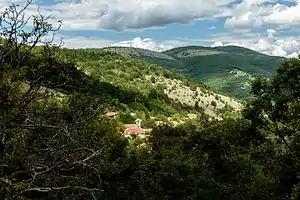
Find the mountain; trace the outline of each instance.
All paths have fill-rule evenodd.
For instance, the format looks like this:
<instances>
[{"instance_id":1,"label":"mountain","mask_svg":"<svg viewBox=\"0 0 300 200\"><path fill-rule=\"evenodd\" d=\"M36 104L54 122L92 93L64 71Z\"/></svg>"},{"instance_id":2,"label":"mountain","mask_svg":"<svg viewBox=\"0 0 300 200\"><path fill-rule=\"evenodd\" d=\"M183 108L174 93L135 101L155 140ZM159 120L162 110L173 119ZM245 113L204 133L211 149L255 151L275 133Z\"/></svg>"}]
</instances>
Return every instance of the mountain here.
<instances>
[{"instance_id":1,"label":"mountain","mask_svg":"<svg viewBox=\"0 0 300 200\"><path fill-rule=\"evenodd\" d=\"M127 116L132 115L137 116L145 121L152 119L156 121L172 122L173 124L177 124L187 120L192 116L196 117L204 114L210 117L217 118L221 118L225 115L239 111L242 105L235 99L212 91L204 85L193 81L183 75L176 73L157 65L134 59L128 56L124 56L118 53L100 49L62 49L60 54L75 62L78 70L84 73L91 79L103 84L105 82L105 89L102 85L97 88L97 92L106 97L102 99L105 108L105 112L111 111L115 111L123 113ZM169 59L168 55L147 51L153 57L161 58L160 55L164 56L163 59ZM132 51L131 55L140 55L137 49L125 49ZM121 47L120 51L124 50Z\"/></svg>"},{"instance_id":2,"label":"mountain","mask_svg":"<svg viewBox=\"0 0 300 200\"><path fill-rule=\"evenodd\" d=\"M250 83L253 78L259 76L270 77L276 74L276 68L284 59L284 58L266 55L246 48L234 46L213 47L188 46L176 48L162 52L155 52L143 49L120 47L110 47L105 49L109 51L113 51L127 55L152 63L158 64L167 68L186 75L194 80L200 81L212 88L222 93L231 95L235 97L243 100L251 98L250 91Z\"/></svg>"}]
</instances>

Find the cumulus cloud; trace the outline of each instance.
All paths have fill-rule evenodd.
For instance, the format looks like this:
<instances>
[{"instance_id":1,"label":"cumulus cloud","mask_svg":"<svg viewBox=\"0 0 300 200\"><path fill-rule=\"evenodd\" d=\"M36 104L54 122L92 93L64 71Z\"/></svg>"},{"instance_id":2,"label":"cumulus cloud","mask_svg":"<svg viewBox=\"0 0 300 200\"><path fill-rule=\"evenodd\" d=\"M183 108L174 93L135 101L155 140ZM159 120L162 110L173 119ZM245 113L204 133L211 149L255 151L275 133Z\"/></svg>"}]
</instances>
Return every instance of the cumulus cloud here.
<instances>
[{"instance_id":1,"label":"cumulus cloud","mask_svg":"<svg viewBox=\"0 0 300 200\"><path fill-rule=\"evenodd\" d=\"M289 6L275 5L274 7L276 6L273 13L268 16L265 17L265 22L269 24L276 25L282 28L288 28L292 27L296 25L300 25L300 1L295 1L296 4L297 5L288 7Z\"/></svg>"},{"instance_id":2,"label":"cumulus cloud","mask_svg":"<svg viewBox=\"0 0 300 200\"><path fill-rule=\"evenodd\" d=\"M277 31L273 29L267 29L267 33L269 38L272 38Z\"/></svg>"},{"instance_id":3,"label":"cumulus cloud","mask_svg":"<svg viewBox=\"0 0 300 200\"><path fill-rule=\"evenodd\" d=\"M224 26L228 28L254 28L263 26L267 25L272 26L276 28L289 28L300 24L300 1L298 0L263 0L243 0L232 9L232 13L230 17L226 19ZM290 2L288 5L286 2ZM293 3L292 6L290 3Z\"/></svg>"},{"instance_id":4,"label":"cumulus cloud","mask_svg":"<svg viewBox=\"0 0 300 200\"><path fill-rule=\"evenodd\" d=\"M63 47L68 48L75 48L73 49L82 48L99 48L113 46L126 47L130 47L146 49L159 52L171 49L175 47L189 45L188 41L174 40L166 40L158 42L150 38L143 38L145 39L138 37L131 39L133 40L119 41L107 40L102 38L96 37L85 37L81 36L73 37L72 36L56 35L54 43L58 45L61 41L62 38L63 43Z\"/></svg>"},{"instance_id":5,"label":"cumulus cloud","mask_svg":"<svg viewBox=\"0 0 300 200\"><path fill-rule=\"evenodd\" d=\"M28 4L28 2L23 0L0 0L0 12L3 12L9 6L13 4L20 6L19 10L24 7L27 6L26 11L22 14L25 14L25 18L30 17L37 14L38 6L34 0L32 3ZM29 23L32 23L32 20L30 20ZM21 19L21 16L18 18Z\"/></svg>"},{"instance_id":6,"label":"cumulus cloud","mask_svg":"<svg viewBox=\"0 0 300 200\"><path fill-rule=\"evenodd\" d=\"M274 31L268 30L266 36L259 36L252 33L249 33L243 37L226 35L214 37L214 39L200 39L192 41L188 39L186 40L174 40L156 41L150 38L140 38L138 37L131 40L121 41L117 41L107 40L99 38L93 37L78 37L62 36L64 43L64 47L71 48L98 48L110 46L132 47L146 49L159 52L171 49L177 47L182 46L195 45L195 42L198 41L212 42L211 47L222 46L227 46L231 45L245 47L268 55L286 57L298 57L300 54L300 36L280 37L277 38L273 35L271 36L270 34L274 34ZM58 39L61 37L57 37Z\"/></svg>"},{"instance_id":7,"label":"cumulus cloud","mask_svg":"<svg viewBox=\"0 0 300 200\"><path fill-rule=\"evenodd\" d=\"M232 29L231 36L225 37L214 35L206 41L215 41L212 46L234 45L246 47L257 51L271 55L290 57L297 56L300 52L300 36L280 36L281 29L300 26L300 0L197 0L188 0L184 1L180 0L103 0L61 0L54 3L56 4L46 5L40 4L43 11L50 13L54 16L63 20L63 29L78 29L82 30L97 29L123 30L148 28L162 26L172 23L188 23L193 20L198 19L206 19L220 17L225 17L225 27ZM64 37L65 47L72 48L101 47L113 45L116 46L128 46L142 48L157 51L161 51L175 47L196 44L189 41L170 40L168 41L155 41L149 38L135 38L131 40L121 42L110 40L96 38L80 37L69 37ZM23 0L9 0L11 1L0 0L1 9L11 3L25 4ZM256 34L252 32L254 27L268 27L264 35ZM32 14L36 11L36 4L34 4L26 11ZM209 29L216 29L212 25Z\"/></svg>"},{"instance_id":8,"label":"cumulus cloud","mask_svg":"<svg viewBox=\"0 0 300 200\"><path fill-rule=\"evenodd\" d=\"M167 50L173 48L174 46L166 44L157 44L157 42L149 38L141 39L143 38L138 37L131 40L123 41L111 44L110 46L130 47L132 47L146 49L154 51L158 51L158 52Z\"/></svg>"},{"instance_id":9,"label":"cumulus cloud","mask_svg":"<svg viewBox=\"0 0 300 200\"><path fill-rule=\"evenodd\" d=\"M251 49L268 55L286 57L297 57L300 53L300 37L298 36L275 37L274 35L276 31L272 29L268 29L270 30L267 30L267 36L262 36L256 37L253 35L247 38L231 37L233 36L215 38L215 40L211 45L211 47L222 46L227 46L231 45L235 46L239 46Z\"/></svg>"},{"instance_id":10,"label":"cumulus cloud","mask_svg":"<svg viewBox=\"0 0 300 200\"><path fill-rule=\"evenodd\" d=\"M263 25L264 23L264 17L270 15L272 12L272 4L269 4L271 0L244 0L240 2L242 3L236 5L232 11L232 16L225 21L225 27L232 28L241 28L258 27Z\"/></svg>"},{"instance_id":11,"label":"cumulus cloud","mask_svg":"<svg viewBox=\"0 0 300 200\"><path fill-rule=\"evenodd\" d=\"M211 16L222 12L222 8L226 6L230 1L228 0L203 0L199 1L191 0L184 1L180 0L119 0L72 0L70 1L65 1L59 2L53 5L42 7L46 10L52 11L53 15L62 18L64 21L64 28L74 29L78 29L82 28L87 29L93 29L97 28L117 30L146 28L166 25L172 23L187 23L192 20Z\"/></svg>"},{"instance_id":12,"label":"cumulus cloud","mask_svg":"<svg viewBox=\"0 0 300 200\"><path fill-rule=\"evenodd\" d=\"M107 0L64 0L52 5L42 6L44 10L51 11L54 16L61 18L64 22L63 29L107 29L120 31L130 29L139 29L164 26L173 23L180 23L185 24L197 19L209 19L221 17L226 17L224 27L231 28L246 29L270 25L281 28L288 28L294 25L300 25L300 0L294 0L294 5L285 3L293 0L201 0L197 1L193 0L188 0L184 1L180 0Z\"/></svg>"},{"instance_id":13,"label":"cumulus cloud","mask_svg":"<svg viewBox=\"0 0 300 200\"><path fill-rule=\"evenodd\" d=\"M86 37L82 36L76 37L60 35L56 35L54 43L58 45L61 41L62 39L63 43L63 47L68 48L75 48L73 49L82 48L100 48L108 46L117 41L102 39L103 38L93 37Z\"/></svg>"},{"instance_id":14,"label":"cumulus cloud","mask_svg":"<svg viewBox=\"0 0 300 200\"><path fill-rule=\"evenodd\" d=\"M185 24L197 19L209 19L221 17L225 17L225 27L232 28L246 29L270 25L281 28L289 28L296 25L300 25L300 0L197 0L188 0L184 1L180 0L91 0L55 0L53 4L39 4L43 10L64 21L63 29L107 29L120 31L130 29L139 29L164 26L173 23L180 23ZM9 4L7 3L15 3L24 4L23 0L0 0L1 8Z\"/></svg>"},{"instance_id":15,"label":"cumulus cloud","mask_svg":"<svg viewBox=\"0 0 300 200\"><path fill-rule=\"evenodd\" d=\"M137 48L147 49L153 51L161 52L164 51L177 47L181 46L185 46L190 45L189 41L181 40L166 40L158 42L150 38L145 38L143 39L139 37L138 37L131 40L123 41L111 44L110 46L111 46L132 47Z\"/></svg>"}]
</instances>

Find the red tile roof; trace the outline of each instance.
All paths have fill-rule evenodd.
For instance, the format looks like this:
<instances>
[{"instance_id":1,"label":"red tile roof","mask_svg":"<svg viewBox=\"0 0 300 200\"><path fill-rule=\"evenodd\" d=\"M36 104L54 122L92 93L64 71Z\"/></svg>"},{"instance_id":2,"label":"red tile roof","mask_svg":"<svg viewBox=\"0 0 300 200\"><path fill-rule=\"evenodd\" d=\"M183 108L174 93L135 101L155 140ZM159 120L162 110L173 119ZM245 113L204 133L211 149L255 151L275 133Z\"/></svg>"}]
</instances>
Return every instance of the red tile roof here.
<instances>
[{"instance_id":1,"label":"red tile roof","mask_svg":"<svg viewBox=\"0 0 300 200\"><path fill-rule=\"evenodd\" d=\"M126 134L145 134L146 132L144 129L136 127L131 127L127 128L124 132Z\"/></svg>"}]
</instances>

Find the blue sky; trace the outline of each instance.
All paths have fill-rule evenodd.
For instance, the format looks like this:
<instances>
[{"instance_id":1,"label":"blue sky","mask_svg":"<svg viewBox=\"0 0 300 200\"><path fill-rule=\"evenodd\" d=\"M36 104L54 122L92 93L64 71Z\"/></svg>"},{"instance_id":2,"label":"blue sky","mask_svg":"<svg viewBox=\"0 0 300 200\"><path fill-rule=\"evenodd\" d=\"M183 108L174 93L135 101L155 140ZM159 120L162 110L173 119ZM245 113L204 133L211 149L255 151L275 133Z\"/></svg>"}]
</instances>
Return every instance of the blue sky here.
<instances>
[{"instance_id":1,"label":"blue sky","mask_svg":"<svg viewBox=\"0 0 300 200\"><path fill-rule=\"evenodd\" d=\"M194 45L212 46L235 45L246 47L266 54L290 57L298 55L300 47L300 0L196 0L118 0L36 0L29 9L29 13L33 14L37 6L46 13L64 21L58 36L63 38L65 47L72 48L79 48L113 46L133 46L157 51L161 51L179 46ZM25 0L9 0L23 5ZM7 5L7 0L0 0L2 7Z\"/></svg>"}]
</instances>

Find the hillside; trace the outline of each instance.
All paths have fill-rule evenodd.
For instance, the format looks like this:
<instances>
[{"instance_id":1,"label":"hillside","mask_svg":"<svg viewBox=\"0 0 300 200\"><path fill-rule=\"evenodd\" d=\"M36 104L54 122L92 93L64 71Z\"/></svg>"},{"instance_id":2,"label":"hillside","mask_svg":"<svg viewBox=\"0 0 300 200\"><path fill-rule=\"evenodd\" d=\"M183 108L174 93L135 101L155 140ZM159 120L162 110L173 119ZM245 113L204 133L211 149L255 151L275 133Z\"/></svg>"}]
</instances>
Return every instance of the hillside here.
<instances>
[{"instance_id":1,"label":"hillside","mask_svg":"<svg viewBox=\"0 0 300 200\"><path fill-rule=\"evenodd\" d=\"M182 58L183 65L188 57L198 63L200 57L221 56L228 50L230 55L252 54L259 59L262 55L239 48L219 50L215 49L199 48L195 50L189 48L175 49L162 54L141 50L121 49L125 55L101 49L63 49L52 42L58 30L51 25L52 19L40 13L27 19L27 7L32 14L31 0L23 7L13 4L1 15L0 20L6 26L0 26L0 61L0 199L33 200L43 199L64 200L80 200L84 199L111 200L200 200L222 199L227 200L300 200L300 150L300 60L295 58L286 60L278 67L276 75L269 79L257 79L252 83L254 99L242 105L234 99L214 92L205 85L162 67L132 58L126 52L147 58L179 63ZM240 75L244 73L234 69L234 73ZM266 66L258 69L269 71Z\"/></svg>"},{"instance_id":2,"label":"hillside","mask_svg":"<svg viewBox=\"0 0 300 200\"><path fill-rule=\"evenodd\" d=\"M96 49L50 49L52 56L41 59L43 48L36 48L34 54L29 54L17 69L14 61L10 64L11 58L17 60L12 53L3 54L10 59L2 59L8 64L0 66L3 71L0 87L2 93L0 125L1 129L1 166L0 195L13 199L20 197L24 199L118 199L161 199L206 200L224 198L229 200L248 199L261 199L280 200L293 193L292 189L298 180L294 180L296 172L290 167L298 164L295 156L299 148L299 138L290 137L299 133L299 87L292 87L297 81L297 74L300 62L296 59L284 64L279 71L282 76L276 76L269 85L260 80L255 85L257 98L246 106L242 116L236 113L240 108L240 104L233 99L214 93L201 84L197 84L182 76L155 65L146 63L112 52ZM131 131L132 139L126 137L125 123L133 123L137 117L143 119L143 125L150 133L147 137L141 138ZM108 111L116 111L121 115L113 121L103 114ZM222 120L209 120L204 113L212 117L235 116ZM171 125L155 126L151 126L162 121ZM275 131L269 125L280 124ZM275 138L289 139L281 142ZM7 51L15 50L14 46ZM287 164L281 161L293 162ZM267 112L268 119L264 118Z\"/></svg>"},{"instance_id":3,"label":"hillside","mask_svg":"<svg viewBox=\"0 0 300 200\"><path fill-rule=\"evenodd\" d=\"M241 108L241 103L234 99L214 92L208 89L205 85L194 82L183 76L163 68L157 65L136 60L113 52L109 52L101 49L80 49L76 50L62 49L61 54L70 59L75 60L77 68L93 79L103 83L109 84L129 93L125 97L119 93L111 93L109 102L107 100L105 111L118 111L133 120L132 116L142 118L145 123L151 123L159 121L169 122L174 125L181 123L187 120L204 114L214 118L221 118L225 115L230 115ZM136 50L131 53L138 54ZM126 120L124 122L128 123L130 121Z\"/></svg>"},{"instance_id":4,"label":"hillside","mask_svg":"<svg viewBox=\"0 0 300 200\"><path fill-rule=\"evenodd\" d=\"M176 48L160 53L142 49L119 47L115 47L105 48L106 50L119 52L151 63L155 63L186 75L194 80L200 81L222 93L228 94L243 100L251 98L250 91L250 83L253 78L259 76L270 77L276 74L276 65L277 67L284 58L270 56L259 53L249 49L234 46L216 47L213 48L209 47L190 46L184 47Z\"/></svg>"}]
</instances>

